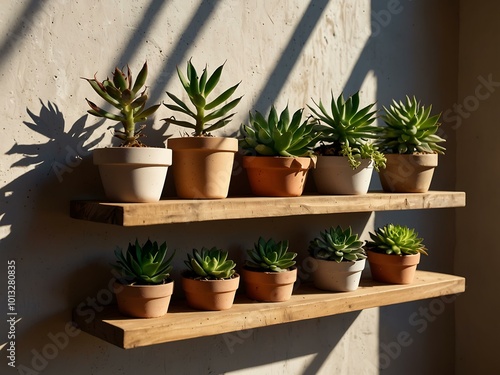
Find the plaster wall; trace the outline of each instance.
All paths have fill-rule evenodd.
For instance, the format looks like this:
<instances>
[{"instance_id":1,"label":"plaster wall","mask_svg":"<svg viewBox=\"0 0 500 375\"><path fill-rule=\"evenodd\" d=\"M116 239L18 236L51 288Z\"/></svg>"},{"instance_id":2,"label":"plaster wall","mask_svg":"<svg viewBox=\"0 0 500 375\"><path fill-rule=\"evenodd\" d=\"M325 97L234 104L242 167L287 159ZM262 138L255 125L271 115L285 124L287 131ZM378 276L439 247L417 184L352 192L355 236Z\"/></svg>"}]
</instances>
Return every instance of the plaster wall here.
<instances>
[{"instance_id":1,"label":"plaster wall","mask_svg":"<svg viewBox=\"0 0 500 375\"><path fill-rule=\"evenodd\" d=\"M360 89L363 103L378 101L378 107L414 94L425 104L433 104L436 112L451 108L457 95L458 5L454 1L368 0L203 1L187 0L153 1L1 1L0 23L0 104L3 117L0 168L1 203L0 222L0 270L6 276L8 260L16 260L16 307L21 319L16 325L16 370L7 366L6 347L1 350L0 373L43 374L345 374L454 373L454 303L424 301L231 334L177 342L125 351L69 327L72 308L89 299L97 299L108 286L114 249L136 239L166 240L172 249L177 249L174 278L183 267L184 254L196 247L215 245L228 249L238 261L259 235L290 240L292 250L300 253L299 262L305 257L308 241L329 225L350 225L366 239L368 231L389 221L415 226L432 254L421 262L422 269L453 273L455 209L372 214L350 214L124 228L72 220L68 215L68 201L78 198L103 198L98 174L91 161L91 148L111 144L110 123L86 115L86 97L98 100L88 84L79 78L110 75L114 67L128 64L136 73L147 59L152 103L167 100L165 90L181 93L174 67L184 67L189 57L200 70L206 63L211 71L226 60L220 89L241 81L237 94L244 95L232 124L218 135L235 135L250 110L268 111L269 106L299 108L311 103L311 98L329 100L330 92L351 94ZM442 124L449 152L441 158L433 189L455 189L455 132L447 120ZM150 146L161 146L169 134L179 135L180 128L165 128L159 120L171 114L162 106L146 138ZM233 175L233 191L245 192L245 175L237 163ZM5 318L0 333L0 344L8 340ZM2 311L7 307L6 288L0 288ZM371 188L380 188L376 174ZM165 194L173 194L168 182Z\"/></svg>"},{"instance_id":2,"label":"plaster wall","mask_svg":"<svg viewBox=\"0 0 500 375\"><path fill-rule=\"evenodd\" d=\"M497 16L500 11L499 2L479 1L480 2L460 1L460 55L458 95L452 116L457 130L457 188L467 192L467 207L457 212L457 249L455 265L456 272L467 277L467 291L457 304L457 374L484 373L498 373L500 369L495 350L496 339L500 334L500 327L496 322L500 309L500 301L498 297L499 285L496 275L500 256L494 235L498 227L498 211L500 207L500 200L495 187L500 179L498 159L495 155L495 142L500 135L499 119L500 81L500 53L496 46L500 40ZM477 256L485 250L485 256Z\"/></svg>"}]
</instances>

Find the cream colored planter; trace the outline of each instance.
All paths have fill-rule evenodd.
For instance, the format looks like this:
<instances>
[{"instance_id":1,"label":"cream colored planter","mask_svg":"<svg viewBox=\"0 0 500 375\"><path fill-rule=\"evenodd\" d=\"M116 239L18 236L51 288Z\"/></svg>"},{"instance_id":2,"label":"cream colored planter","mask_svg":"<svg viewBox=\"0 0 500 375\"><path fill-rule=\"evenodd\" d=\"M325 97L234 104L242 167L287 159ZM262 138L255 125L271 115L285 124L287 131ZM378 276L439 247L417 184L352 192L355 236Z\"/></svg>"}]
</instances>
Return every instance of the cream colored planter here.
<instances>
[{"instance_id":1,"label":"cream colored planter","mask_svg":"<svg viewBox=\"0 0 500 375\"><path fill-rule=\"evenodd\" d=\"M438 154L385 154L387 160L385 169L380 169L379 175L383 190L387 192L404 193L424 193L428 191L432 181L434 170L438 164Z\"/></svg>"},{"instance_id":2,"label":"cream colored planter","mask_svg":"<svg viewBox=\"0 0 500 375\"><path fill-rule=\"evenodd\" d=\"M355 195L366 194L368 191L373 171L373 162L369 159L365 159L361 160L361 165L357 168L353 170L349 163L347 158L342 156L318 156L316 167L313 172L314 179L317 189L320 194L326 194Z\"/></svg>"},{"instance_id":3,"label":"cream colored planter","mask_svg":"<svg viewBox=\"0 0 500 375\"><path fill-rule=\"evenodd\" d=\"M155 202L160 200L161 195L165 182L168 168L172 163L172 150L164 148L140 147L112 147L96 149L93 152L93 162L98 166L106 198L111 201L120 202Z\"/></svg>"},{"instance_id":4,"label":"cream colored planter","mask_svg":"<svg viewBox=\"0 0 500 375\"><path fill-rule=\"evenodd\" d=\"M365 267L366 259L360 260L353 262L350 261L337 263L336 261L311 258L310 257L313 268L313 281L316 288L324 290L342 292L353 291L358 288L362 272Z\"/></svg>"},{"instance_id":5,"label":"cream colored planter","mask_svg":"<svg viewBox=\"0 0 500 375\"><path fill-rule=\"evenodd\" d=\"M177 195L182 198L188 198L192 199L203 198L226 198L228 194L234 160L234 156L238 149L238 140L235 138L213 137L184 137L168 139L167 144L173 151L173 168L174 182Z\"/></svg>"}]
</instances>

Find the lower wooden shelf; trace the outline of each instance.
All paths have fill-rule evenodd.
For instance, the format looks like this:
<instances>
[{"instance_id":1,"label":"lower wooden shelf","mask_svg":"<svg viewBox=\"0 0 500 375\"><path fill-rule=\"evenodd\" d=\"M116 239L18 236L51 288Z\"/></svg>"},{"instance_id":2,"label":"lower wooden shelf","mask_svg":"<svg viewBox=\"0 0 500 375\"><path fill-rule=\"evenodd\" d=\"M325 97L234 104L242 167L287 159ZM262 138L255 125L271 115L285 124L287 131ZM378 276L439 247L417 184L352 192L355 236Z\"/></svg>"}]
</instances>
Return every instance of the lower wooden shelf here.
<instances>
[{"instance_id":1,"label":"lower wooden shelf","mask_svg":"<svg viewBox=\"0 0 500 375\"><path fill-rule=\"evenodd\" d=\"M363 279L358 290L352 292L334 293L321 291L310 285L299 286L289 301L278 303L264 303L252 301L242 295L238 295L232 309L224 311L200 311L189 308L184 301L175 301L170 305L168 313L161 318L145 319L131 319L119 314L116 307L107 307L101 312L89 314L89 310L81 308L73 310L73 320L81 330L122 348L127 349L174 341L220 334L328 316L371 308L465 292L465 281L463 277L417 270L416 280L410 285L397 285L377 283L369 279Z\"/></svg>"}]
</instances>

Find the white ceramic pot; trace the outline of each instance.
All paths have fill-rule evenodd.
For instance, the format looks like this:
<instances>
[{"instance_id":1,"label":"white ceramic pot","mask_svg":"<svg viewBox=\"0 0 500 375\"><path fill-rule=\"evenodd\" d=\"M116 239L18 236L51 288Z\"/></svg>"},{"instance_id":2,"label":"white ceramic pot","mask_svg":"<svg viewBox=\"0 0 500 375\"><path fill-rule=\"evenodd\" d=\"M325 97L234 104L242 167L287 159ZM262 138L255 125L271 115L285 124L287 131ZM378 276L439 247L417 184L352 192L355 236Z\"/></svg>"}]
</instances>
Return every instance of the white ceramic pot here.
<instances>
[{"instance_id":1,"label":"white ceramic pot","mask_svg":"<svg viewBox=\"0 0 500 375\"><path fill-rule=\"evenodd\" d=\"M365 267L366 260L365 259L354 262L350 261L337 263L336 261L315 259L316 258L311 258L311 263L313 267L313 281L316 288L324 290L342 292L353 291L358 288L362 272Z\"/></svg>"},{"instance_id":2,"label":"white ceramic pot","mask_svg":"<svg viewBox=\"0 0 500 375\"><path fill-rule=\"evenodd\" d=\"M362 159L359 167L353 170L348 161L347 157L341 156L318 156L316 167L313 172L314 179L317 189L320 194L326 194L357 195L366 194L368 191L373 171L373 162L369 159Z\"/></svg>"},{"instance_id":3,"label":"white ceramic pot","mask_svg":"<svg viewBox=\"0 0 500 375\"><path fill-rule=\"evenodd\" d=\"M98 167L106 197L108 200L116 202L152 202L159 201L162 193L166 178L168 168L172 163L172 150L164 148L140 147L112 147L96 149L93 152L93 161Z\"/></svg>"}]
</instances>

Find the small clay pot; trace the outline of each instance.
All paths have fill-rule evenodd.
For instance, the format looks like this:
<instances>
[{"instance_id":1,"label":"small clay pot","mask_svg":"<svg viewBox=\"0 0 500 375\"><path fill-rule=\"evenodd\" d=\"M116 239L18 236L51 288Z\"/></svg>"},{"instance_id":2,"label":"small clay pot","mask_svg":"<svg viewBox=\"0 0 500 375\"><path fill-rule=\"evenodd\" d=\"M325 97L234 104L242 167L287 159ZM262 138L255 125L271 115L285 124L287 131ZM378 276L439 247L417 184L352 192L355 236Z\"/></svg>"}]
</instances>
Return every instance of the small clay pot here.
<instances>
[{"instance_id":1,"label":"small clay pot","mask_svg":"<svg viewBox=\"0 0 500 375\"><path fill-rule=\"evenodd\" d=\"M353 262L354 261L343 261L338 263L332 260L325 260L313 258L310 258L313 269L313 281L316 288L329 291L344 292L353 291L358 289L362 273L365 267L366 260L364 259Z\"/></svg>"},{"instance_id":2,"label":"small clay pot","mask_svg":"<svg viewBox=\"0 0 500 375\"><path fill-rule=\"evenodd\" d=\"M242 278L245 286L246 294L250 299L265 302L282 302L290 299L293 291L293 287L297 277L297 268L293 267L289 270L281 272L271 272L256 270L246 267L242 269Z\"/></svg>"},{"instance_id":3,"label":"small clay pot","mask_svg":"<svg viewBox=\"0 0 500 375\"><path fill-rule=\"evenodd\" d=\"M420 253L413 255L398 255L378 253L373 251L367 250L367 256L371 271L373 280L387 283L398 284L409 284L413 282L417 266L420 261Z\"/></svg>"},{"instance_id":4,"label":"small clay pot","mask_svg":"<svg viewBox=\"0 0 500 375\"><path fill-rule=\"evenodd\" d=\"M186 272L182 276L182 286L188 305L193 308L201 310L211 310L216 311L229 309L232 307L237 289L238 289L240 278L239 274L235 273L231 279L209 280L197 279L190 277Z\"/></svg>"}]
</instances>

